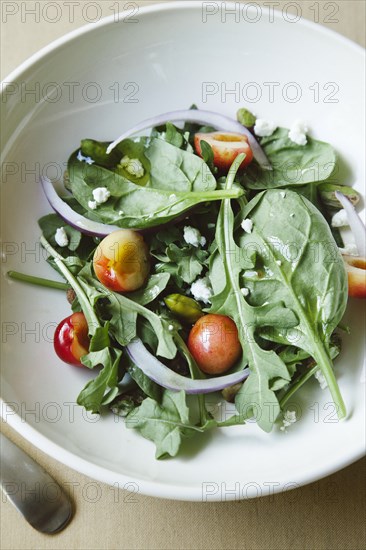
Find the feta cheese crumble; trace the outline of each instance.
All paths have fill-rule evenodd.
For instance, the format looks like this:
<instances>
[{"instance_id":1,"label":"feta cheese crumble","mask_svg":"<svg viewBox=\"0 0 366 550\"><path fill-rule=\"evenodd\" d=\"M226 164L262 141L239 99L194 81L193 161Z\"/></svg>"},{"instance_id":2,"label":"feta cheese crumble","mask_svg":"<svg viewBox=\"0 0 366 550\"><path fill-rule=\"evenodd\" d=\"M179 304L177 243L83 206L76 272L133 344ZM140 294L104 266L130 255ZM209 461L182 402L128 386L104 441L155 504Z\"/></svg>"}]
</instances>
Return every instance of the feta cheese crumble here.
<instances>
[{"instance_id":1,"label":"feta cheese crumble","mask_svg":"<svg viewBox=\"0 0 366 550\"><path fill-rule=\"evenodd\" d=\"M253 224L252 219L251 221L248 217L247 219L245 219L241 222L241 226L243 230L247 233L251 233L252 232Z\"/></svg>"},{"instance_id":2,"label":"feta cheese crumble","mask_svg":"<svg viewBox=\"0 0 366 550\"><path fill-rule=\"evenodd\" d=\"M271 136L276 129L277 128L276 124L272 121L267 121L263 119L257 117L254 128L254 132L257 136L262 137L266 137Z\"/></svg>"},{"instance_id":3,"label":"feta cheese crumble","mask_svg":"<svg viewBox=\"0 0 366 550\"><path fill-rule=\"evenodd\" d=\"M287 431L286 428L297 421L296 414L296 412L287 410L284 414L283 417L283 424L280 428L281 431Z\"/></svg>"},{"instance_id":4,"label":"feta cheese crumble","mask_svg":"<svg viewBox=\"0 0 366 550\"><path fill-rule=\"evenodd\" d=\"M69 243L69 239L65 230L64 227L57 228L57 229L55 233L55 237L54 237L57 244L61 247L66 247Z\"/></svg>"},{"instance_id":5,"label":"feta cheese crumble","mask_svg":"<svg viewBox=\"0 0 366 550\"><path fill-rule=\"evenodd\" d=\"M331 222L332 227L341 227L348 226L349 224L347 214L345 210L346 209L341 209L333 215Z\"/></svg>"},{"instance_id":6,"label":"feta cheese crumble","mask_svg":"<svg viewBox=\"0 0 366 550\"><path fill-rule=\"evenodd\" d=\"M145 173L144 167L143 166L140 160L135 158L131 159L126 155L121 159L120 164L120 166L124 168L131 175L137 178L142 178Z\"/></svg>"},{"instance_id":7,"label":"feta cheese crumble","mask_svg":"<svg viewBox=\"0 0 366 550\"><path fill-rule=\"evenodd\" d=\"M206 237L202 236L199 230L193 227L189 226L185 226L184 229L184 236L183 234L184 239L187 244L190 244L195 247L204 246L205 246L206 242Z\"/></svg>"},{"instance_id":8,"label":"feta cheese crumble","mask_svg":"<svg viewBox=\"0 0 366 550\"><path fill-rule=\"evenodd\" d=\"M315 377L318 381L321 389L323 390L327 388L328 386L327 382L323 374L319 368L315 373L314 375Z\"/></svg>"},{"instance_id":9,"label":"feta cheese crumble","mask_svg":"<svg viewBox=\"0 0 366 550\"><path fill-rule=\"evenodd\" d=\"M258 275L257 271L248 270L244 272L244 277L246 278L250 278L257 277Z\"/></svg>"},{"instance_id":10,"label":"feta cheese crumble","mask_svg":"<svg viewBox=\"0 0 366 550\"><path fill-rule=\"evenodd\" d=\"M207 277L205 277L196 280L191 286L190 291L193 296L196 300L204 302L206 304L211 303L210 300L213 294L213 292Z\"/></svg>"},{"instance_id":11,"label":"feta cheese crumble","mask_svg":"<svg viewBox=\"0 0 366 550\"><path fill-rule=\"evenodd\" d=\"M93 197L98 206L99 205L104 203L109 199L110 195L110 194L109 190L105 187L99 187L95 189L94 189L92 193L93 193Z\"/></svg>"},{"instance_id":12,"label":"feta cheese crumble","mask_svg":"<svg viewBox=\"0 0 366 550\"><path fill-rule=\"evenodd\" d=\"M97 202L95 201L90 201L92 200L88 201L88 206L91 210L95 210L97 207Z\"/></svg>"},{"instance_id":13,"label":"feta cheese crumble","mask_svg":"<svg viewBox=\"0 0 366 550\"><path fill-rule=\"evenodd\" d=\"M303 146L307 144L307 138L306 133L308 132L308 128L305 124L305 123L299 120L298 120L293 123L293 124L288 134L289 139L293 142L299 145Z\"/></svg>"},{"instance_id":14,"label":"feta cheese crumble","mask_svg":"<svg viewBox=\"0 0 366 550\"><path fill-rule=\"evenodd\" d=\"M92 157L85 157L81 152L81 150L80 149L77 155L77 160L81 161L80 162L84 161L86 164L91 165L95 162L95 161L90 158Z\"/></svg>"},{"instance_id":15,"label":"feta cheese crumble","mask_svg":"<svg viewBox=\"0 0 366 550\"><path fill-rule=\"evenodd\" d=\"M244 287L240 289L242 294L243 294L244 297L248 296L250 292L248 288Z\"/></svg>"}]
</instances>

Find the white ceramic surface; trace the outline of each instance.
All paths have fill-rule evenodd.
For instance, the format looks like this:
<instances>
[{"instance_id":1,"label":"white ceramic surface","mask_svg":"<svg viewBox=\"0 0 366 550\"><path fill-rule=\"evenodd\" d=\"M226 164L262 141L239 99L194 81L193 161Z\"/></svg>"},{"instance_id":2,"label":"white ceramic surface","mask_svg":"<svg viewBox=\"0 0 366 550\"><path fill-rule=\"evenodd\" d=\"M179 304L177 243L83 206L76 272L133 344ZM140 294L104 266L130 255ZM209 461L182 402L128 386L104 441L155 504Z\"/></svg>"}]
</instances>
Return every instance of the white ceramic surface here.
<instances>
[{"instance_id":1,"label":"white ceramic surface","mask_svg":"<svg viewBox=\"0 0 366 550\"><path fill-rule=\"evenodd\" d=\"M58 178L68 155L84 136L110 140L138 121L165 111L188 107L191 103L234 116L238 107L245 104L264 118L269 118L285 126L298 117L307 121L314 136L333 143L348 162L343 179L364 193L364 51L340 36L305 21L290 24L278 13L272 23L265 9L257 22L250 24L251 11L222 21L220 13L203 16L200 2L180 2L141 9L134 23L109 19L70 34L38 53L5 80L11 84L2 97L3 132L2 239L4 246L2 272L12 269L54 278L54 273L44 261L38 242L37 218L50 210L38 184L39 173ZM302 418L285 433L277 429L267 436L253 424L217 431L186 443L178 459L155 461L153 445L111 415L100 419L87 416L73 402L90 373L62 365L53 352L52 335L55 324L69 313L69 307L62 293L9 282L2 277L2 333L3 351L1 377L2 415L8 423L42 450L62 462L94 478L146 494L185 500L224 500L253 497L299 486L338 470L364 455L365 446L364 302L350 301L345 320L352 328L351 334L344 336L344 351L335 366L349 414L347 421L337 422L328 392L321 390L315 380L309 383L294 400ZM262 93L258 102L243 101ZM224 93L235 88L240 97ZM26 91L39 89L39 98ZM269 95L270 87L274 90L274 102ZM203 96L204 89L212 95Z\"/></svg>"}]
</instances>

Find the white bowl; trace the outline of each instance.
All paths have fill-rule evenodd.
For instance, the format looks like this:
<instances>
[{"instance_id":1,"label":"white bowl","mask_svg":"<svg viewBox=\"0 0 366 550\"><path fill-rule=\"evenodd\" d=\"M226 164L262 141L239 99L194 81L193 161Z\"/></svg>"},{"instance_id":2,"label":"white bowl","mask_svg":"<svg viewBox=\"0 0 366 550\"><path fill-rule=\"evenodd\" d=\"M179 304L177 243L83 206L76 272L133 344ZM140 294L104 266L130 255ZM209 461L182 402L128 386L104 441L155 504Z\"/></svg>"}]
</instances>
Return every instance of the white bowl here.
<instances>
[{"instance_id":1,"label":"white bowl","mask_svg":"<svg viewBox=\"0 0 366 550\"><path fill-rule=\"evenodd\" d=\"M112 139L137 122L161 112L189 107L193 102L204 108L234 116L238 107L244 104L261 116L287 127L297 118L306 119L314 136L333 143L347 161L348 171L341 177L364 193L364 90L363 85L364 51L339 35L302 20L292 24L277 12L273 23L264 9L256 23L247 20L258 18L261 12L240 8L238 20L228 14L224 23L222 13L206 13L208 3L180 2L153 6L139 11L136 24L110 18L72 33L50 45L11 74L2 97L3 131L2 239L4 244L3 273L11 269L52 277L56 276L45 262L38 241L37 217L50 211L37 181L41 173L59 179L70 152L76 148L81 138ZM336 471L361 457L365 448L365 388L363 339L364 302L350 301L345 321L352 327L351 335L344 335L344 350L335 367L349 412L348 420L338 423L328 391L321 391L316 381L310 382L295 399L302 418L286 434L277 429L269 435L262 433L254 424L217 431L187 443L178 459L155 461L153 444L131 430L126 430L122 421L111 416L93 418L73 403L89 373L61 364L53 352L52 337L54 327L70 310L62 293L10 282L3 277L3 308L2 415L7 422L38 447L60 461L96 479L150 495L189 500L225 500L258 496L299 486Z\"/></svg>"}]
</instances>

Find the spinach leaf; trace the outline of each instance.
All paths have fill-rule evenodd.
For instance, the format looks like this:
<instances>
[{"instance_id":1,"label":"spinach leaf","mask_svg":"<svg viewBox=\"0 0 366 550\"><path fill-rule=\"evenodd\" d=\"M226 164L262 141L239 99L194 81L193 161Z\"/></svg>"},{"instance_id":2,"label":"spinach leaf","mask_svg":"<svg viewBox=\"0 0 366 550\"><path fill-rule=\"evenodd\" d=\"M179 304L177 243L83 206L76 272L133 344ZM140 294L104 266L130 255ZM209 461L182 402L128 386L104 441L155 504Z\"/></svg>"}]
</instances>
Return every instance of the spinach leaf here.
<instances>
[{"instance_id":1,"label":"spinach leaf","mask_svg":"<svg viewBox=\"0 0 366 550\"><path fill-rule=\"evenodd\" d=\"M151 163L150 179L146 187L138 185L120 174L94 164L90 165L79 161L75 152L69 159L68 168L70 181L69 186L75 198L87 212L88 217L93 220L128 228L141 228L154 227L170 221L198 204L222 199L226 197L233 198L241 196L244 192L239 188L228 190L216 190L216 180L203 160L191 153L184 151L159 139L153 139L145 151L145 155ZM93 199L92 191L98 187L107 187L110 193L108 201L98 206L97 210L91 210L87 204Z\"/></svg>"},{"instance_id":2,"label":"spinach leaf","mask_svg":"<svg viewBox=\"0 0 366 550\"><path fill-rule=\"evenodd\" d=\"M173 124L168 122L166 125L165 140L167 142L176 147L181 148L184 142L184 138L182 134Z\"/></svg>"},{"instance_id":3,"label":"spinach leaf","mask_svg":"<svg viewBox=\"0 0 366 550\"><path fill-rule=\"evenodd\" d=\"M216 181L207 165L199 156L180 149L160 139L152 139L150 144L147 148L145 153L151 164L151 186L156 189L167 190L173 193L177 191L186 192L214 191L216 188Z\"/></svg>"},{"instance_id":4,"label":"spinach leaf","mask_svg":"<svg viewBox=\"0 0 366 550\"><path fill-rule=\"evenodd\" d=\"M65 254L65 250L73 252L77 250L81 242L82 234L78 231L65 223L65 222L61 217L56 214L49 214L39 219L38 223L43 234L47 240L54 247L61 253ZM69 240L67 247L59 247L55 240L55 234L57 229L62 227L64 228Z\"/></svg>"},{"instance_id":5,"label":"spinach leaf","mask_svg":"<svg viewBox=\"0 0 366 550\"><path fill-rule=\"evenodd\" d=\"M288 137L288 129L278 128L271 136L262 138L260 143L273 167L273 171L263 170L255 163L250 164L242 176L246 186L252 189L259 190L282 187L289 187L302 185L310 183L323 181L330 177L336 166L337 158L334 148L327 143L308 137L306 145L302 146L291 141Z\"/></svg>"},{"instance_id":6,"label":"spinach leaf","mask_svg":"<svg viewBox=\"0 0 366 550\"><path fill-rule=\"evenodd\" d=\"M343 261L326 221L318 210L305 198L292 191L269 190L257 196L241 212L242 219L250 217L253 224L252 233L239 232L238 241L242 251L250 250L256 257L255 265L242 273L240 277L241 284L249 290L247 301L254 308L263 308L270 296L271 303L282 302L288 310L294 312L299 322L298 325L288 330L274 323L265 327L258 327L259 334L270 341L297 346L310 355L318 365L327 381L340 418L345 416L345 407L334 375L330 353L330 337L343 316L347 302L347 279ZM248 385L251 375L239 395L239 400L245 401L248 396Z\"/></svg>"},{"instance_id":7,"label":"spinach leaf","mask_svg":"<svg viewBox=\"0 0 366 550\"><path fill-rule=\"evenodd\" d=\"M154 442L156 446L156 459L170 456L174 457L178 453L183 437L193 435L197 430L202 431L191 423L189 415L189 409L186 404L186 397L184 391L174 392L166 389L163 393L161 404L150 398L146 398L139 407L130 412L126 419L126 427L137 429L146 438Z\"/></svg>"},{"instance_id":8,"label":"spinach leaf","mask_svg":"<svg viewBox=\"0 0 366 550\"><path fill-rule=\"evenodd\" d=\"M213 150L211 146L207 141L203 140L200 141L200 142L202 158L205 161L212 173L217 173L217 167L215 167L214 162L214 155Z\"/></svg>"}]
</instances>

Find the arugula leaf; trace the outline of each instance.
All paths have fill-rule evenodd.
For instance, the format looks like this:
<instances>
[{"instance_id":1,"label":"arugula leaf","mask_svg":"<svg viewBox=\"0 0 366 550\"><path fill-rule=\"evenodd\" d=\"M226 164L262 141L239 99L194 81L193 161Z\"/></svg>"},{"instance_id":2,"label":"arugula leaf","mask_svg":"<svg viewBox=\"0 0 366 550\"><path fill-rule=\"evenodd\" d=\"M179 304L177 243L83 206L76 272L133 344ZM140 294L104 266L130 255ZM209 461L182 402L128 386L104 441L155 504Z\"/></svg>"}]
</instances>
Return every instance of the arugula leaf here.
<instances>
[{"instance_id":1,"label":"arugula leaf","mask_svg":"<svg viewBox=\"0 0 366 550\"><path fill-rule=\"evenodd\" d=\"M127 367L127 371L131 377L137 384L146 395L151 398L158 402L161 402L162 389L159 385L154 382L147 377L140 368L138 368L129 358L129 366Z\"/></svg>"},{"instance_id":2,"label":"arugula leaf","mask_svg":"<svg viewBox=\"0 0 366 550\"><path fill-rule=\"evenodd\" d=\"M83 364L89 368L93 368L99 365L103 365L102 369L96 378L88 382L79 395L77 399L78 404L85 407L85 409L94 413L100 412L101 406L110 403L116 396L118 392L117 383L118 385L118 368L122 352L114 348L105 348L99 351L91 352L82 358ZM108 392L108 387L111 391Z\"/></svg>"},{"instance_id":3,"label":"arugula leaf","mask_svg":"<svg viewBox=\"0 0 366 550\"><path fill-rule=\"evenodd\" d=\"M330 144L307 137L307 145L301 146L291 141L288 137L288 129L278 128L271 136L262 138L260 143L272 166L273 171L263 170L257 163L251 163L243 174L243 181L247 187L256 190L260 190L272 188L297 186L315 182L323 181L330 177L335 169L337 161L336 152Z\"/></svg>"},{"instance_id":4,"label":"arugula leaf","mask_svg":"<svg viewBox=\"0 0 366 550\"><path fill-rule=\"evenodd\" d=\"M286 310L286 316L278 314L285 307L281 301L274 301L270 307L254 308L247 303L241 291L240 274L243 269L253 269L253 255L246 255L236 244L234 238L234 217L229 200L225 200L222 204L219 215L216 233L216 240L224 275L220 269L210 271L210 279L215 292L220 288L222 289L210 299L212 303L211 312L231 316L238 327L239 337L243 350L243 354L238 368L243 368L248 364L251 371L250 375L236 397L236 407L241 415L247 416L248 411L256 411L257 421L260 427L266 431L270 431L274 422L280 411L279 404L273 389L278 389L289 382L290 377L285 364L275 352L263 350L258 344L255 337L257 327L261 325L271 309L276 309L277 322L284 328L296 325L298 321L291 310ZM243 155L239 155L230 169L227 180L227 187L231 186ZM221 281L225 281L223 289ZM276 388L272 387L276 381Z\"/></svg>"},{"instance_id":5,"label":"arugula leaf","mask_svg":"<svg viewBox=\"0 0 366 550\"><path fill-rule=\"evenodd\" d=\"M327 381L340 418L345 417L345 407L334 375L330 353L330 337L343 316L347 302L347 278L342 258L335 243L328 225L319 211L305 198L292 191L270 190L259 195L244 208L241 214L242 219L249 217L253 223L253 230L251 234L240 231L239 242L242 251L249 247L256 250L256 264L249 271L242 274L241 283L249 290L248 301L252 307L261 308L270 295L272 304L281 301L287 308L295 313L299 321L298 325L290 330L285 330L277 324L267 327L259 327L259 334L270 341L297 346L308 353L317 363ZM245 394L248 383L244 383L242 395Z\"/></svg>"},{"instance_id":6,"label":"arugula leaf","mask_svg":"<svg viewBox=\"0 0 366 550\"><path fill-rule=\"evenodd\" d=\"M68 162L69 186L75 198L85 210L90 219L127 228L141 228L154 227L168 222L200 203L219 200L226 197L240 197L244 192L239 188L228 190L216 190L216 180L203 160L196 155L180 149L160 139L153 139L144 153L151 163L150 180L145 187L137 184L120 174L94 164L90 165L77 160L77 153L72 154ZM98 206L97 210L91 210L88 204L93 198L92 191L98 187L107 187L110 193L110 198L104 203Z\"/></svg>"},{"instance_id":7,"label":"arugula leaf","mask_svg":"<svg viewBox=\"0 0 366 550\"><path fill-rule=\"evenodd\" d=\"M129 299L143 306L148 304L152 302L164 291L167 286L170 279L170 274L166 273L157 273L150 276L145 286L141 289L134 292L130 292L128 295Z\"/></svg>"},{"instance_id":8,"label":"arugula leaf","mask_svg":"<svg viewBox=\"0 0 366 550\"><path fill-rule=\"evenodd\" d=\"M145 399L140 406L127 415L126 422L127 428L132 428L136 429L146 438L154 442L156 446L156 459L170 456L174 457L178 453L183 437L194 435L195 431L203 431L191 424L189 413L189 409L186 404L185 391L174 392L166 389L163 393L161 404L150 398Z\"/></svg>"},{"instance_id":9,"label":"arugula leaf","mask_svg":"<svg viewBox=\"0 0 366 550\"><path fill-rule=\"evenodd\" d=\"M155 270L159 273L170 274L176 284L181 288L183 283L190 284L200 275L207 262L209 254L207 250L189 245L184 241L183 234L183 228L179 229L175 227L170 230L160 230L152 240L150 250L151 254L160 261L155 266Z\"/></svg>"},{"instance_id":10,"label":"arugula leaf","mask_svg":"<svg viewBox=\"0 0 366 550\"><path fill-rule=\"evenodd\" d=\"M139 315L146 319L153 327L158 339L158 343L157 354L168 359L174 358L176 353L176 347L173 340L173 336L168 329L168 324L158 315L137 302L121 294L112 291L103 286L93 275L91 270L91 266L89 263L78 277L79 284L81 284L85 290L89 287L89 295L94 295L96 299L103 297L107 299L108 303L104 305L104 311L108 313L110 317L109 322L109 332L121 346L126 346L136 335L136 328L137 316ZM148 288L145 297L143 292L139 293L135 293L141 302L147 303L149 291L151 297L157 296L160 290L159 285L155 283L159 280L162 287L167 280L167 276L157 275L152 281L157 288L155 291L152 287Z\"/></svg>"}]
</instances>

